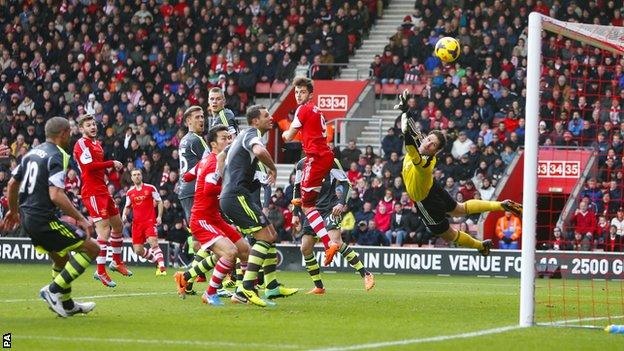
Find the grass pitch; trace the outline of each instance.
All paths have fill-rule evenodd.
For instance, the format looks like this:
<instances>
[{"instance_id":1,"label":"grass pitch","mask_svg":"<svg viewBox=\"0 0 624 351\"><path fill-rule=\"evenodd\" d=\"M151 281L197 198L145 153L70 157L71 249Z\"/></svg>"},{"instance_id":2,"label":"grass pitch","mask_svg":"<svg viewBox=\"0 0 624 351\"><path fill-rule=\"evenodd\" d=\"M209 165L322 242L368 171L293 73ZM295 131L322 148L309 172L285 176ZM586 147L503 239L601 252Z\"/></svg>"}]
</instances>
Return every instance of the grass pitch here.
<instances>
[{"instance_id":1,"label":"grass pitch","mask_svg":"<svg viewBox=\"0 0 624 351\"><path fill-rule=\"evenodd\" d=\"M278 306L264 309L252 306L226 304L222 309L203 305L198 295L182 300L176 295L171 268L167 277L154 277L155 269L132 267L135 276L128 278L112 273L118 288L106 288L92 278L93 267L72 285L75 300L94 300L98 305L92 313L64 319L56 317L38 297L38 290L50 280L50 266L3 264L0 268L0 332L12 334L12 348L18 350L214 350L218 349L255 350L523 350L622 350L624 335L613 335L597 330L569 328L535 327L521 330L516 327L518 318L519 280L458 277L376 275L377 287L366 293L358 274L323 274L327 292L325 296L305 295L313 285L305 272L279 272L277 278L287 286L302 288L301 292L293 297L276 300ZM206 283L197 284L198 292L206 288Z\"/></svg>"}]
</instances>

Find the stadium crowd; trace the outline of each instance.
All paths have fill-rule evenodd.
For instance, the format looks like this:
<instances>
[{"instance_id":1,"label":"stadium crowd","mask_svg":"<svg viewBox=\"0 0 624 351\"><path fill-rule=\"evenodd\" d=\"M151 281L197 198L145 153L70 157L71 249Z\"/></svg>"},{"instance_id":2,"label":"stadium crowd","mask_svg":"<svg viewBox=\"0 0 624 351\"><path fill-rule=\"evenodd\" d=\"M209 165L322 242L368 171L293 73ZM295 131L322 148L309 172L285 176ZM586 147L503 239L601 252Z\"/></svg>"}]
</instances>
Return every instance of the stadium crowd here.
<instances>
[{"instance_id":1,"label":"stadium crowd","mask_svg":"<svg viewBox=\"0 0 624 351\"><path fill-rule=\"evenodd\" d=\"M179 161L177 146L185 132L180 113L194 103L206 107L208 89L219 86L225 92L226 106L239 115L254 97L257 82L288 82L299 66L317 79L331 79L337 72L322 63L346 63L378 15L377 1L319 2L241 1L237 2L99 1L75 1L0 5L0 22L5 33L0 40L0 142L11 147L13 158L0 169L4 209L9 172L23 154L43 140L43 125L51 116L62 115L73 121L79 114L92 113L97 117L106 158L124 161L125 167L109 172L109 190L121 208L131 169L142 168L145 182L157 186L165 206L160 235L174 241L182 242L187 235L176 193ZM615 3L552 1L456 1L450 2L419 0L413 12L397 25L399 29L370 67L381 93L412 89L409 114L423 130L442 129L449 141L439 160L434 176L458 202L478 198L489 200L509 164L521 150L524 140L524 111L527 56L526 29L529 13L534 10L568 21L622 25ZM613 221L622 198L624 116L619 105L624 96L623 62L607 54L555 36L543 43L545 62L540 130L540 145L585 146L597 149L603 165L593 186L588 182L590 204L598 223ZM343 216L342 228L346 241L363 245L442 244L432 238L406 194L401 177L402 142L396 125L381 141L381 155L374 154L377 145L361 148L353 141L344 149L333 148L352 184L348 213ZM279 224L281 240L297 242L300 228L291 228L289 207L293 177L289 183L277 189L266 207L267 217ZM434 43L442 36L456 37L462 45L462 54L456 63L444 66L432 53ZM65 184L76 205L80 205L80 176L73 165ZM452 218L453 223L473 232L480 217L470 216L466 219ZM500 241L508 245L520 236L501 229ZM593 230L591 239L581 230L593 248L599 246L599 233ZM580 224L577 218L565 230L567 241ZM76 125L72 124L74 141L81 137ZM616 231L620 251L624 229ZM608 206L598 207L609 195Z\"/></svg>"},{"instance_id":2,"label":"stadium crowd","mask_svg":"<svg viewBox=\"0 0 624 351\"><path fill-rule=\"evenodd\" d=\"M0 187L5 193L10 171L26 152L43 141L45 122L54 115L66 116L72 123L72 145L81 135L74 121L81 114L95 114L107 159L123 160L124 168L109 172L110 190L119 205L130 183L130 170L137 167L144 170L145 181L158 187L164 200L165 216L161 230L175 236L185 236L175 189L178 178L179 155L176 149L185 131L181 113L190 105L206 106L208 90L216 86L223 90L227 108L239 116L254 98L257 84L289 83L297 67L311 72L315 78L331 78L337 71L320 63L346 63L377 16L377 1L325 2L314 1L297 3L257 1L222 2L85 0L57 2L7 2L0 4L0 25L3 31L0 46L0 142L12 148L12 160L0 167ZM67 177L67 188L79 206L80 177L74 163ZM6 212L6 192L2 201L2 212Z\"/></svg>"}]
</instances>

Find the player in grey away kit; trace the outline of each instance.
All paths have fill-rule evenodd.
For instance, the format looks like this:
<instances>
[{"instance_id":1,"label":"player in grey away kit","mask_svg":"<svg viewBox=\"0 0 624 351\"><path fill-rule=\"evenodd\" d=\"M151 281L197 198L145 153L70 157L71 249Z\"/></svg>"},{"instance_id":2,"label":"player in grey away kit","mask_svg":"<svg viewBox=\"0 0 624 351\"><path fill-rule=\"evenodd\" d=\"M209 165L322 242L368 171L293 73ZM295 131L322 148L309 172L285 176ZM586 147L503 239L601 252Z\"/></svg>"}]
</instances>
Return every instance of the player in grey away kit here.
<instances>
[{"instance_id":1,"label":"player in grey away kit","mask_svg":"<svg viewBox=\"0 0 624 351\"><path fill-rule=\"evenodd\" d=\"M342 241L340 227L341 218L351 189L350 183L339 161L334 158L334 164L328 175L323 180L319 196L316 202L316 207L323 219L330 238L340 246L339 252L360 275L364 280L365 290L367 291L373 288L375 284L373 275L365 269L359 258L358 254ZM300 248L306 264L306 268L316 286L307 294L323 295L325 291L320 275L320 267L314 255L313 248L318 238L300 207L301 197L300 189L303 176L303 168L306 158L302 158L296 165L296 173L293 191L293 202L295 209L292 223L296 226L303 217L302 228L303 234ZM336 193L340 190L340 198Z\"/></svg>"}]
</instances>

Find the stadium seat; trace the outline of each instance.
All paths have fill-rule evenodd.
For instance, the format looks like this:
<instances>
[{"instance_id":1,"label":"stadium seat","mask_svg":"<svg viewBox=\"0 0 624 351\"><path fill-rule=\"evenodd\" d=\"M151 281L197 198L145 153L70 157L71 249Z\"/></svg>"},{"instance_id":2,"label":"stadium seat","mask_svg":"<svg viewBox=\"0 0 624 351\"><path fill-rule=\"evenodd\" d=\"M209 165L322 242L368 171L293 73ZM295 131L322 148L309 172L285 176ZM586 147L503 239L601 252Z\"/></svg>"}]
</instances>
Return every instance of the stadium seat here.
<instances>
[{"instance_id":1,"label":"stadium seat","mask_svg":"<svg viewBox=\"0 0 624 351\"><path fill-rule=\"evenodd\" d=\"M413 95L420 95L425 87L425 85L423 84L415 84L412 91Z\"/></svg>"},{"instance_id":2,"label":"stadium seat","mask_svg":"<svg viewBox=\"0 0 624 351\"><path fill-rule=\"evenodd\" d=\"M380 83L375 83L374 87L375 91L375 94L379 95L380 93L381 95L382 88Z\"/></svg>"},{"instance_id":3,"label":"stadium seat","mask_svg":"<svg viewBox=\"0 0 624 351\"><path fill-rule=\"evenodd\" d=\"M381 94L386 95L394 95L398 94L397 84L384 84L382 85Z\"/></svg>"},{"instance_id":4,"label":"stadium seat","mask_svg":"<svg viewBox=\"0 0 624 351\"><path fill-rule=\"evenodd\" d=\"M256 84L255 91L256 89L256 94L270 94L271 92L271 84L267 82L259 82Z\"/></svg>"},{"instance_id":5,"label":"stadium seat","mask_svg":"<svg viewBox=\"0 0 624 351\"><path fill-rule=\"evenodd\" d=\"M279 81L275 80L271 86L270 91L271 94L275 94L280 95L287 87L286 83Z\"/></svg>"}]
</instances>

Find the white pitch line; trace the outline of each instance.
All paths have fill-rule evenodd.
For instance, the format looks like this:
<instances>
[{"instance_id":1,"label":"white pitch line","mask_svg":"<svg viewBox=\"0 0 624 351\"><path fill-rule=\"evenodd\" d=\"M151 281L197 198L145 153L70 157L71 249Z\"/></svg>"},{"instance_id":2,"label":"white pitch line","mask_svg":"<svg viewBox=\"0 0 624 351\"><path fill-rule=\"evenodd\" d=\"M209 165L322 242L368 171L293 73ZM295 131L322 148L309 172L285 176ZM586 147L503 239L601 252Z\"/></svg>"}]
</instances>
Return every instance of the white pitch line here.
<instances>
[{"instance_id":1,"label":"white pitch line","mask_svg":"<svg viewBox=\"0 0 624 351\"><path fill-rule=\"evenodd\" d=\"M173 292L148 292L144 293L137 293L115 294L96 295L86 296L76 296L75 299L100 299L111 298L126 297L143 296L166 295L173 295ZM28 299L18 299L0 300L0 303L14 303L25 302L40 301L42 298L32 298Z\"/></svg>"},{"instance_id":2,"label":"white pitch line","mask_svg":"<svg viewBox=\"0 0 624 351\"><path fill-rule=\"evenodd\" d=\"M469 338L511 331L522 328L518 325L514 325L498 328L488 329L465 333L450 335L444 335L432 337L410 339L373 343L355 345L345 346L328 347L308 350L309 351L347 351L351 350L374 349L395 346L418 344L423 343L443 341L456 339Z\"/></svg>"},{"instance_id":3,"label":"white pitch line","mask_svg":"<svg viewBox=\"0 0 624 351\"><path fill-rule=\"evenodd\" d=\"M124 344L148 344L163 345L184 346L204 348L211 348L216 346L231 347L247 347L264 348L289 349L302 349L301 345L277 344L256 343L238 342L232 342L213 340L208 341L196 340L181 340L159 339L141 339L117 338L77 337L44 336L28 335L18 335L14 334L14 340L24 339L35 340L47 340L69 342L95 342L105 344L109 343Z\"/></svg>"},{"instance_id":4,"label":"white pitch line","mask_svg":"<svg viewBox=\"0 0 624 351\"><path fill-rule=\"evenodd\" d=\"M577 319L556 321L551 323L546 323L543 325L545 325L565 326L567 324L582 322L593 321L597 321L613 319L617 319L624 318L624 315L618 315L620 316L600 317L590 317Z\"/></svg>"}]
</instances>

